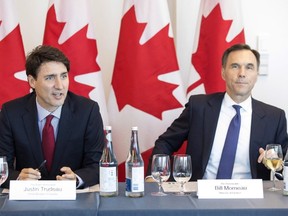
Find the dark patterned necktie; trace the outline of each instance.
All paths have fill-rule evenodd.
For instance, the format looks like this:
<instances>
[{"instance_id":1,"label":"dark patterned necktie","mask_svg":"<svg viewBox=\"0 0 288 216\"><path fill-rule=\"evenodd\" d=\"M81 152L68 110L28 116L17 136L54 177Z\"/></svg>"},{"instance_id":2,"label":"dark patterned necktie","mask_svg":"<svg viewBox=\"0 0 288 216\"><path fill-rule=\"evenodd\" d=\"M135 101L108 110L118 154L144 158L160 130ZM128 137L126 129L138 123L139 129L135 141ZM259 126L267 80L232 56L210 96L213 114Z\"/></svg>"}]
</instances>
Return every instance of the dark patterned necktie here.
<instances>
[{"instance_id":1,"label":"dark patterned necktie","mask_svg":"<svg viewBox=\"0 0 288 216\"><path fill-rule=\"evenodd\" d=\"M238 142L240 128L241 122L241 117L240 112L241 106L237 105L233 105L233 107L236 111L236 114L232 119L229 126L227 134L222 153L221 158L218 169L218 172L216 178L219 179L231 179L232 175L233 168L235 160L236 151Z\"/></svg>"},{"instance_id":2,"label":"dark patterned necktie","mask_svg":"<svg viewBox=\"0 0 288 216\"><path fill-rule=\"evenodd\" d=\"M42 146L45 159L47 160L46 165L46 166L49 172L50 171L53 159L54 153L55 144L54 131L51 121L52 120L54 116L52 115L48 115L46 118L46 122L43 129L42 134Z\"/></svg>"}]
</instances>

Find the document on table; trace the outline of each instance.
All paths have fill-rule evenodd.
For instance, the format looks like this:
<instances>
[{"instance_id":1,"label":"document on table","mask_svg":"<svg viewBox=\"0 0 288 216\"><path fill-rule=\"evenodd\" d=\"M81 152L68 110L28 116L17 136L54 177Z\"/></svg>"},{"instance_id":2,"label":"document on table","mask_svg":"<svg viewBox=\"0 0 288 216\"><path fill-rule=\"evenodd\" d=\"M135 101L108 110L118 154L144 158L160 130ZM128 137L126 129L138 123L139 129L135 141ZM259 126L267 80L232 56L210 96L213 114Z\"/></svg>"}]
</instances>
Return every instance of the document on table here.
<instances>
[{"instance_id":1,"label":"document on table","mask_svg":"<svg viewBox=\"0 0 288 216\"><path fill-rule=\"evenodd\" d=\"M100 190L99 185L100 184L97 184L83 189L78 189L77 188L76 193L84 193L95 192L99 192L99 188Z\"/></svg>"},{"instance_id":2,"label":"document on table","mask_svg":"<svg viewBox=\"0 0 288 216\"><path fill-rule=\"evenodd\" d=\"M163 182L162 187L165 193L166 192L179 192L180 190L180 184L176 182ZM184 184L184 192L196 192L197 190L197 182L188 182Z\"/></svg>"}]
</instances>

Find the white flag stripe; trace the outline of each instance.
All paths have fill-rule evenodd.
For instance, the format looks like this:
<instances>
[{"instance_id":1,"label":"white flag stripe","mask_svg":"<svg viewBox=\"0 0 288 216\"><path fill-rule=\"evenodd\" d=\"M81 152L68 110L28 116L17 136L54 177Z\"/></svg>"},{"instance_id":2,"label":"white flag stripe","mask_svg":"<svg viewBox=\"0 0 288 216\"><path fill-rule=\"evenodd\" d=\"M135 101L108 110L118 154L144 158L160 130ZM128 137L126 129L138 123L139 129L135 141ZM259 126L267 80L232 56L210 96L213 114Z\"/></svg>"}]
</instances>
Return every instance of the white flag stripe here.
<instances>
[{"instance_id":1,"label":"white flag stripe","mask_svg":"<svg viewBox=\"0 0 288 216\"><path fill-rule=\"evenodd\" d=\"M0 41L4 38L18 25L18 21L13 10L14 6L14 1L8 0L1 0L0 3L0 19L2 22L0 26Z\"/></svg>"}]
</instances>

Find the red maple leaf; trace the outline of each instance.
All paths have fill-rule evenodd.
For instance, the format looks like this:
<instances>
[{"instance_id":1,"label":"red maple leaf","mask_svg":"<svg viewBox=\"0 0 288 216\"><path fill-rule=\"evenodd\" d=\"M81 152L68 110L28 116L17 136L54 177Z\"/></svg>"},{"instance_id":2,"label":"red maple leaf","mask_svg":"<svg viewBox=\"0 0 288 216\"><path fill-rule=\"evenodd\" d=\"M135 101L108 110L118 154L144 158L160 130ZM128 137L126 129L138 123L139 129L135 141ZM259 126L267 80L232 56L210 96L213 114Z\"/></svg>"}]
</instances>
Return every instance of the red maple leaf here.
<instances>
[{"instance_id":1,"label":"red maple leaf","mask_svg":"<svg viewBox=\"0 0 288 216\"><path fill-rule=\"evenodd\" d=\"M222 17L220 6L218 3L216 6L206 18L202 16L201 24L201 28L199 36L199 42L197 50L192 56L192 63L202 79L188 87L187 93L202 83L203 83L205 88L206 93L211 93L221 91L225 91L225 83L221 76L221 60L223 52L229 47L234 44L239 43L245 43L244 28L230 43L225 40L228 32L232 23L232 20L225 21Z\"/></svg>"},{"instance_id":2,"label":"red maple leaf","mask_svg":"<svg viewBox=\"0 0 288 216\"><path fill-rule=\"evenodd\" d=\"M162 120L162 112L166 110L176 109L182 106L172 94L173 90L178 87L178 85L170 84L159 80L157 76L178 70L178 66L175 52L173 39L168 37L169 24L165 27L144 44L140 46L139 41L146 24L137 23L135 14L134 5L122 18L120 34L113 75L112 84L116 97L119 110L123 109L125 105L130 105L136 108L152 115Z\"/></svg>"},{"instance_id":3,"label":"red maple leaf","mask_svg":"<svg viewBox=\"0 0 288 216\"><path fill-rule=\"evenodd\" d=\"M89 73L93 72L100 71L100 68L96 61L96 58L98 53L95 39L88 39L86 35L87 34L88 24L72 36L66 41L62 44L58 44L58 40L61 34L66 23L62 22L58 22L56 19L56 14L55 9L53 4L47 13L47 17L44 37L43 44L50 45L58 48L69 58L70 62L70 66L69 79L70 83L68 88L75 93L89 98L89 92L94 89L93 87L79 83L75 81L75 76Z\"/></svg>"},{"instance_id":4,"label":"red maple leaf","mask_svg":"<svg viewBox=\"0 0 288 216\"><path fill-rule=\"evenodd\" d=\"M19 24L9 34L0 41L0 107L5 102L10 100L24 95L28 93L30 88L27 82L22 80L17 79L14 75L16 72L25 71L25 54L23 46L21 34Z\"/></svg>"}]
</instances>

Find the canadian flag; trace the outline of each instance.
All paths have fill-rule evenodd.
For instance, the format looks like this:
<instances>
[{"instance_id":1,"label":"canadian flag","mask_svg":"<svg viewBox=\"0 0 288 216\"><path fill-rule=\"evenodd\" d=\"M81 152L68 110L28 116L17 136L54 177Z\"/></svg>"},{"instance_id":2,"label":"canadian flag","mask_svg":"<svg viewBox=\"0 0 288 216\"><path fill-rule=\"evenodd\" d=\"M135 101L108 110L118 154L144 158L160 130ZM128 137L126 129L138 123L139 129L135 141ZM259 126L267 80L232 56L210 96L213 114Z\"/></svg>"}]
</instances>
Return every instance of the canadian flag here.
<instances>
[{"instance_id":1,"label":"canadian flag","mask_svg":"<svg viewBox=\"0 0 288 216\"><path fill-rule=\"evenodd\" d=\"M70 79L69 90L75 93L92 99L98 102L103 120L104 124L108 124L108 116L104 91L101 70L97 62L98 53L96 41L91 22L88 2L87 0L79 1L57 0L49 0L49 8L47 13L43 44L50 45L58 48L63 51L70 61L70 68L69 77Z\"/></svg>"},{"instance_id":2,"label":"canadian flag","mask_svg":"<svg viewBox=\"0 0 288 216\"><path fill-rule=\"evenodd\" d=\"M13 1L9 0L1 0L0 3L0 110L3 103L10 100L23 95L29 93L29 86L27 82L27 77L25 71L25 54L22 39L19 22L14 11L14 6Z\"/></svg>"},{"instance_id":3,"label":"canadian flag","mask_svg":"<svg viewBox=\"0 0 288 216\"><path fill-rule=\"evenodd\" d=\"M144 160L145 168L147 165L147 160L151 153L151 149L159 135L164 132L174 119L179 115L183 108L185 101L185 91L182 85L176 55L167 2L166 0L148 0L142 1L124 0L123 15L121 22L120 32L112 80L112 87L110 93L108 104L108 109L112 131L114 148L119 165L119 181L124 181L125 176L124 165L130 145L131 127L138 126L138 131L140 149Z\"/></svg>"},{"instance_id":4,"label":"canadian flag","mask_svg":"<svg viewBox=\"0 0 288 216\"><path fill-rule=\"evenodd\" d=\"M189 83L187 90L187 94L206 93L207 94L220 91L225 91L225 84L221 76L221 60L223 52L232 45L238 43L245 43L244 29L242 21L241 4L241 0L202 0L200 6L199 17L199 21L196 29L194 47L192 53L192 66Z\"/></svg>"}]
</instances>

